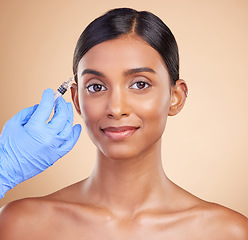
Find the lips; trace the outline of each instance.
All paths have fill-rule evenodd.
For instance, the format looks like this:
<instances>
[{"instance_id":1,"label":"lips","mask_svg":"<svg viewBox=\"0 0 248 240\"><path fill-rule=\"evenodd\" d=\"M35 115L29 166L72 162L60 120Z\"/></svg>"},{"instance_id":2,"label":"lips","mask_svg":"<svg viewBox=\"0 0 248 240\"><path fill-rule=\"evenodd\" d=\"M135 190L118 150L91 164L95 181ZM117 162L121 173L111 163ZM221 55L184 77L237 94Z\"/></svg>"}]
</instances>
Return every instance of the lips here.
<instances>
[{"instance_id":1,"label":"lips","mask_svg":"<svg viewBox=\"0 0 248 240\"><path fill-rule=\"evenodd\" d=\"M139 128L140 127L128 126L115 127L109 126L111 127L108 127L101 129L104 134L109 138L113 140L122 140L134 134Z\"/></svg>"}]
</instances>

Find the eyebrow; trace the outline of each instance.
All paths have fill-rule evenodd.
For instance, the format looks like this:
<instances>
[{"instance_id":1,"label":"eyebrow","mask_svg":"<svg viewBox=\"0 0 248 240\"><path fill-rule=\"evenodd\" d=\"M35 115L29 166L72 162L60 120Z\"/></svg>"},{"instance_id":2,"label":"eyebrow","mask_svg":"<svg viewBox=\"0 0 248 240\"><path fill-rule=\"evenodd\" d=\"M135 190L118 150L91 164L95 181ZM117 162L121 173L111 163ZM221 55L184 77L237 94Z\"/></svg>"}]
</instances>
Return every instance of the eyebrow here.
<instances>
[{"instance_id":1,"label":"eyebrow","mask_svg":"<svg viewBox=\"0 0 248 240\"><path fill-rule=\"evenodd\" d=\"M128 76L136 73L146 72L153 73L157 73L152 68L146 67L142 67L140 68L136 68L130 69L124 72L123 74L124 76ZM85 75L86 74L92 74L100 77L104 77L106 76L102 73L98 71L91 69L86 69L82 72L81 76Z\"/></svg>"},{"instance_id":2,"label":"eyebrow","mask_svg":"<svg viewBox=\"0 0 248 240\"><path fill-rule=\"evenodd\" d=\"M136 73L147 72L152 73L156 73L155 70L151 69L153 68L145 67L140 67L142 68L138 68L130 69L126 71L125 71L123 75L126 76L131 75Z\"/></svg>"},{"instance_id":3,"label":"eyebrow","mask_svg":"<svg viewBox=\"0 0 248 240\"><path fill-rule=\"evenodd\" d=\"M81 76L85 75L86 74L91 74L96 75L100 77L105 77L103 73L102 75L102 73L92 69L86 69L82 72Z\"/></svg>"}]
</instances>

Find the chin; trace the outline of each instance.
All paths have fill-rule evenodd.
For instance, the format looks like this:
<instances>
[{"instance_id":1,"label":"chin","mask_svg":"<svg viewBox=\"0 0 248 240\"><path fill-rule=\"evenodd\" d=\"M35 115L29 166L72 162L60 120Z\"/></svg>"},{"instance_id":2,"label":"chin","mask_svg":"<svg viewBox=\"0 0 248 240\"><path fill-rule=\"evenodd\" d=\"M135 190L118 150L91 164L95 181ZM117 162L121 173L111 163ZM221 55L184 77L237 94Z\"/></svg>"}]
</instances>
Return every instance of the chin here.
<instances>
[{"instance_id":1,"label":"chin","mask_svg":"<svg viewBox=\"0 0 248 240\"><path fill-rule=\"evenodd\" d=\"M99 151L107 158L113 160L126 160L138 157L139 155L140 157L141 151L137 148L137 144L136 146L129 146L125 145L123 146L111 146L98 148Z\"/></svg>"}]
</instances>

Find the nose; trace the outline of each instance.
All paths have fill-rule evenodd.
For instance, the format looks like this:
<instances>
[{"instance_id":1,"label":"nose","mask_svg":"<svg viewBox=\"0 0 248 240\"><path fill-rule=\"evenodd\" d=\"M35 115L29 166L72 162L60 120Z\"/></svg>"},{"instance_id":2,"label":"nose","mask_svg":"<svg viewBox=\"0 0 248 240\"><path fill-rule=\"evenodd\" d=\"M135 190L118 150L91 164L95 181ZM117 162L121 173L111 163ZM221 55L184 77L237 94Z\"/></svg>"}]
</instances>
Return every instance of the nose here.
<instances>
[{"instance_id":1,"label":"nose","mask_svg":"<svg viewBox=\"0 0 248 240\"><path fill-rule=\"evenodd\" d=\"M126 117L130 115L130 110L129 106L127 102L127 97L125 91L119 88L111 91L111 95L110 93L107 109L107 117L109 118L113 118L117 120L121 119L122 117Z\"/></svg>"}]
</instances>

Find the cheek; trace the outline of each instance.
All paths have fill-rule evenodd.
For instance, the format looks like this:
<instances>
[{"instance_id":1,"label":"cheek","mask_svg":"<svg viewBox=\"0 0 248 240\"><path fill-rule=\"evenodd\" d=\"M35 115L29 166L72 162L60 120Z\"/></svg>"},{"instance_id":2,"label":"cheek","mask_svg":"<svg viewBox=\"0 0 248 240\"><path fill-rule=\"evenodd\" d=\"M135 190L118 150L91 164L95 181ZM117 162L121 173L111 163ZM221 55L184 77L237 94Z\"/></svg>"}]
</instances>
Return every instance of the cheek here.
<instances>
[{"instance_id":1,"label":"cheek","mask_svg":"<svg viewBox=\"0 0 248 240\"><path fill-rule=\"evenodd\" d=\"M95 102L95 101L91 99L84 98L81 104L80 103L81 111L82 109L81 115L84 120L87 127L89 127L97 122L99 122L98 121L104 113L104 108L102 102L100 101Z\"/></svg>"},{"instance_id":2,"label":"cheek","mask_svg":"<svg viewBox=\"0 0 248 240\"><path fill-rule=\"evenodd\" d=\"M78 97L79 101L79 105L81 113L81 117L82 117L87 127L91 120L92 119L94 119L94 114L98 112L96 111L94 111L95 106L92 106L91 102L89 100L83 91L82 89L81 93L80 91Z\"/></svg>"},{"instance_id":3,"label":"cheek","mask_svg":"<svg viewBox=\"0 0 248 240\"><path fill-rule=\"evenodd\" d=\"M86 97L87 98L83 98L80 104L81 111L81 115L84 121L88 135L92 141L95 145L99 134L98 124L99 120L103 116L104 112L103 112L104 107L102 105L100 101L99 100L96 104L93 99L89 99Z\"/></svg>"},{"instance_id":4,"label":"cheek","mask_svg":"<svg viewBox=\"0 0 248 240\"><path fill-rule=\"evenodd\" d=\"M170 106L170 95L168 94L164 94L159 93L155 94L151 94L153 95L145 98L146 99L141 99L139 104L139 108L138 109L136 104L136 107L137 113L142 119L147 120L155 121L156 122L165 118L167 118Z\"/></svg>"},{"instance_id":5,"label":"cheek","mask_svg":"<svg viewBox=\"0 0 248 240\"><path fill-rule=\"evenodd\" d=\"M138 117L142 120L144 133L153 142L159 139L162 135L164 131L166 125L168 114L170 107L170 95L168 94L160 95L162 94L157 94L154 98L154 96L143 102L138 109L136 107L136 113Z\"/></svg>"}]
</instances>

